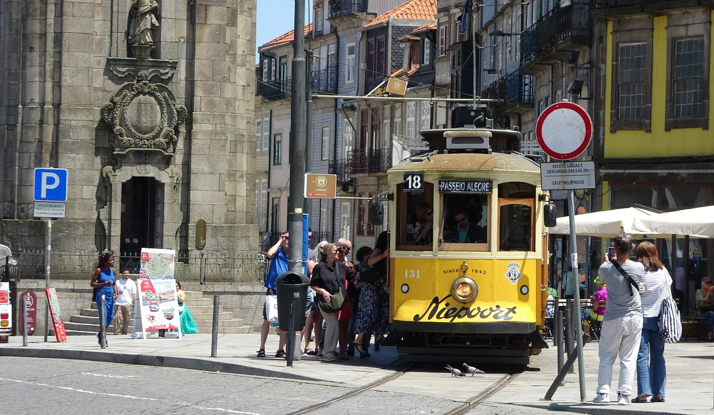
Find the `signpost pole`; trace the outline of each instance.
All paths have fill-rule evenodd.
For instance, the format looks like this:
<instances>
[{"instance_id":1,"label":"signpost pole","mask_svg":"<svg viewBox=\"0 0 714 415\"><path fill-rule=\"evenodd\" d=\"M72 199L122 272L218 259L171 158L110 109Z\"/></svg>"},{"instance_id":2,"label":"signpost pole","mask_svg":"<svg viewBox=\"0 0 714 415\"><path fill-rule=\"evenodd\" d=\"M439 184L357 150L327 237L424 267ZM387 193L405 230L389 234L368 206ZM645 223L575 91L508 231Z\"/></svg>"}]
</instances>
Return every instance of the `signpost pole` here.
<instances>
[{"instance_id":1,"label":"signpost pole","mask_svg":"<svg viewBox=\"0 0 714 415\"><path fill-rule=\"evenodd\" d=\"M580 390L580 401L585 402L585 386L583 348L582 323L581 319L580 306L579 279L577 251L577 243L576 239L574 214L575 210L574 203L574 190L569 190L568 194L570 233L570 247L571 263L573 271L572 273L574 292L574 304L572 312L576 323L575 337L577 348L578 369Z\"/></svg>"},{"instance_id":2,"label":"signpost pole","mask_svg":"<svg viewBox=\"0 0 714 415\"><path fill-rule=\"evenodd\" d=\"M46 227L47 231L46 236L46 247L45 270L46 288L50 288L50 272L51 250L51 242L52 222L52 218L47 218L46 221L47 226ZM47 342L48 340L49 324L49 305L45 309L45 328L44 341Z\"/></svg>"}]
</instances>

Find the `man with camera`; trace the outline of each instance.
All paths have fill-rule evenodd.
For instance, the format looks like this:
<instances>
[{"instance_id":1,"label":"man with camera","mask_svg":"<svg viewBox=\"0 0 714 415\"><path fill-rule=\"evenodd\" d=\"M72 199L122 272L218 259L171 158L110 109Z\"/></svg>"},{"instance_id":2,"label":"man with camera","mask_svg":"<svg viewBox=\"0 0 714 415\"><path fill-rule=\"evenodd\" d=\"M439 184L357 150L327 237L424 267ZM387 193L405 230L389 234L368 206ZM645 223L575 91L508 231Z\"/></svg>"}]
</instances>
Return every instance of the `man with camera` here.
<instances>
[{"instance_id":1,"label":"man with camera","mask_svg":"<svg viewBox=\"0 0 714 415\"><path fill-rule=\"evenodd\" d=\"M279 241L268 250L267 255L270 259L270 264L264 285L267 289L266 296L277 295L277 289L276 283L277 277L288 270L289 240L289 233L285 232L281 237ZM260 348L257 355L259 357L265 357L265 345L270 328L270 324L264 306L263 314L264 320L261 329L261 339ZM279 330L280 335L279 348L274 357L286 357L285 348L287 338L285 333Z\"/></svg>"}]
</instances>

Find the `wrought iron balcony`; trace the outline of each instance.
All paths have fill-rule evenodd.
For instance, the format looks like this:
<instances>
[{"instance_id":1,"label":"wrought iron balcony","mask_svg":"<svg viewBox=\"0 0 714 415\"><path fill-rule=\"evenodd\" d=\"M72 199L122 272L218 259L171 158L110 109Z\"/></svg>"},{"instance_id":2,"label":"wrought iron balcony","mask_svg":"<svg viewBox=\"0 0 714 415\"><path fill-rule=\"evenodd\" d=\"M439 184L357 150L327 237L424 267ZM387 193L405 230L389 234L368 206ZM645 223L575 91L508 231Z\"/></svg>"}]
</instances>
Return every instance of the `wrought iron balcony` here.
<instances>
[{"instance_id":1,"label":"wrought iron balcony","mask_svg":"<svg viewBox=\"0 0 714 415\"><path fill-rule=\"evenodd\" d=\"M553 58L556 52L569 53L567 49L570 45L577 44L587 45L591 42L590 35L591 30L590 19L590 4L589 0L575 1L568 7L554 9L540 19L532 26L523 32L521 36L521 68L524 73L547 58Z\"/></svg>"},{"instance_id":2,"label":"wrought iron balcony","mask_svg":"<svg viewBox=\"0 0 714 415\"><path fill-rule=\"evenodd\" d=\"M328 19L331 19L347 15L353 13L362 13L367 12L367 0L329 0L328 11Z\"/></svg>"},{"instance_id":3,"label":"wrought iron balcony","mask_svg":"<svg viewBox=\"0 0 714 415\"><path fill-rule=\"evenodd\" d=\"M287 78L283 79L278 79L261 83L261 92L264 99L269 100L277 100L289 97L291 96L291 78Z\"/></svg>"},{"instance_id":4,"label":"wrought iron balcony","mask_svg":"<svg viewBox=\"0 0 714 415\"><path fill-rule=\"evenodd\" d=\"M388 149L377 149L375 150L354 150L350 152L347 168L350 174L385 172L391 167L391 151Z\"/></svg>"},{"instance_id":5,"label":"wrought iron balcony","mask_svg":"<svg viewBox=\"0 0 714 415\"><path fill-rule=\"evenodd\" d=\"M335 174L338 182L345 182L349 180L348 174L349 174L348 162L344 160L332 160L329 164L329 170L328 170L330 174Z\"/></svg>"},{"instance_id":6,"label":"wrought iron balcony","mask_svg":"<svg viewBox=\"0 0 714 415\"><path fill-rule=\"evenodd\" d=\"M324 92L330 92L334 93L337 92L336 86L337 82L337 73L336 68L332 67L327 68L322 70L312 72L313 86L313 93Z\"/></svg>"},{"instance_id":7,"label":"wrought iron balcony","mask_svg":"<svg viewBox=\"0 0 714 415\"><path fill-rule=\"evenodd\" d=\"M676 1L668 0L593 0L592 5L593 9L623 8L626 7L637 7L658 4L662 5L665 4L677 3Z\"/></svg>"},{"instance_id":8,"label":"wrought iron balcony","mask_svg":"<svg viewBox=\"0 0 714 415\"><path fill-rule=\"evenodd\" d=\"M506 80L506 96L505 98L506 106L512 106L520 103L533 104L533 77L530 75L525 75L521 74L520 68L507 75Z\"/></svg>"}]
</instances>

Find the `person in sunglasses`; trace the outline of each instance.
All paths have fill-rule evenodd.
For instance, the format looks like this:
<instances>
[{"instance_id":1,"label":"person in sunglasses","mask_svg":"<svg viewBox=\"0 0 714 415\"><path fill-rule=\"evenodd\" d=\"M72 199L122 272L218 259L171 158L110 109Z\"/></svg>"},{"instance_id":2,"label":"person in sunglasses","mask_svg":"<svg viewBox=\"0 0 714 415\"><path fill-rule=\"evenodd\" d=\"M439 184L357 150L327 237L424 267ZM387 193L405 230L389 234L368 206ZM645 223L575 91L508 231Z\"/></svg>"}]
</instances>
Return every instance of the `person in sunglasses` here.
<instances>
[{"instance_id":1,"label":"person in sunglasses","mask_svg":"<svg viewBox=\"0 0 714 415\"><path fill-rule=\"evenodd\" d=\"M477 224L478 222L470 221L469 215L465 210L456 208L453 218L456 225L445 237L445 242L460 243L484 243L487 241L485 229Z\"/></svg>"},{"instance_id":2,"label":"person in sunglasses","mask_svg":"<svg viewBox=\"0 0 714 415\"><path fill-rule=\"evenodd\" d=\"M354 336L348 340L348 336L351 332L349 329L352 316L352 301L355 300L357 290L354 284L354 281L346 280L345 285L347 296L338 316L339 328L339 360L348 360L350 353L348 350L348 344L351 344ZM347 260L347 256L351 253L352 245L350 240L346 238L340 238L337 243L337 261L342 263L352 271L354 268L354 263ZM353 348L350 355L354 356L354 350Z\"/></svg>"},{"instance_id":3,"label":"person in sunglasses","mask_svg":"<svg viewBox=\"0 0 714 415\"><path fill-rule=\"evenodd\" d=\"M289 239L289 232L283 234L278 242L268 250L267 255L270 259L270 264L264 285L267 289L266 296L271 295L276 295L277 291L276 281L278 276L284 272L288 271ZM265 350L265 346L270 328L270 322L267 318L264 307L263 314L264 320L261 329L261 337L260 348L257 355L259 357L266 357ZM279 349L276 353L275 358L286 357L285 348L287 338L285 332L280 331Z\"/></svg>"}]
</instances>

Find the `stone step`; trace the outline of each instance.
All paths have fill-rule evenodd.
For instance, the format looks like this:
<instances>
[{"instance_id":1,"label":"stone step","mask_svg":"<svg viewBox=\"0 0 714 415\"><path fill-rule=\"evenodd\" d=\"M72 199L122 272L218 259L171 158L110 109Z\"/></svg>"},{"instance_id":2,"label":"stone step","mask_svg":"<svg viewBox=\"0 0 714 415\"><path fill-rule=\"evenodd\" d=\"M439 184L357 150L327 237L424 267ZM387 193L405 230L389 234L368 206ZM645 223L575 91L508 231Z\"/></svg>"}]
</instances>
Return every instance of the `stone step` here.
<instances>
[{"instance_id":1,"label":"stone step","mask_svg":"<svg viewBox=\"0 0 714 415\"><path fill-rule=\"evenodd\" d=\"M98 316L93 317L91 316L81 316L73 315L75 316L71 316L69 322L72 323L95 324L98 324ZM133 316L130 316L130 327L133 320Z\"/></svg>"},{"instance_id":2,"label":"stone step","mask_svg":"<svg viewBox=\"0 0 714 415\"><path fill-rule=\"evenodd\" d=\"M82 331L92 333L97 333L100 329L97 320L93 323L68 322L64 323L66 331ZM244 326L242 319L226 319L224 320L219 320L218 325L219 329L236 329ZM211 319L195 319L195 322L200 332L207 333L211 333L213 323ZM109 331L113 332L115 326L111 325L109 327ZM134 324L129 324L130 331Z\"/></svg>"},{"instance_id":3,"label":"stone step","mask_svg":"<svg viewBox=\"0 0 714 415\"><path fill-rule=\"evenodd\" d=\"M213 316L213 305L209 306L191 306L189 309L191 313L194 317L203 315L206 316ZM80 316L82 316L98 318L98 310L94 309L81 309L80 312ZM223 307L219 307L219 315L222 319L226 316L233 317L233 313L230 311L224 311Z\"/></svg>"}]
</instances>

